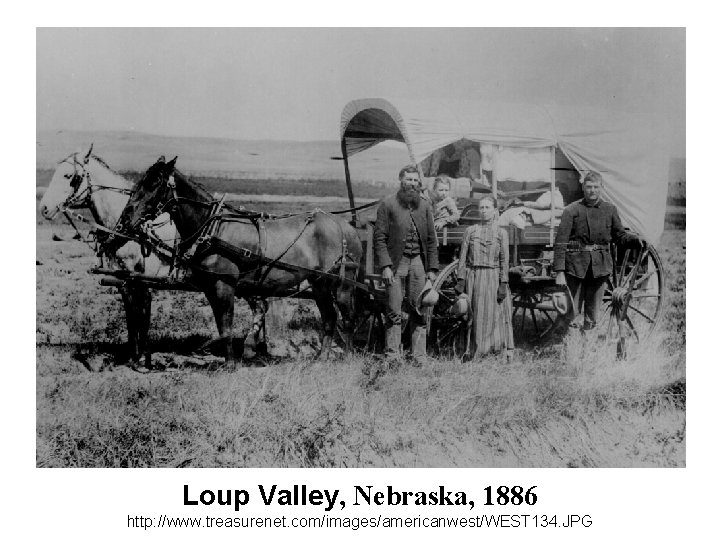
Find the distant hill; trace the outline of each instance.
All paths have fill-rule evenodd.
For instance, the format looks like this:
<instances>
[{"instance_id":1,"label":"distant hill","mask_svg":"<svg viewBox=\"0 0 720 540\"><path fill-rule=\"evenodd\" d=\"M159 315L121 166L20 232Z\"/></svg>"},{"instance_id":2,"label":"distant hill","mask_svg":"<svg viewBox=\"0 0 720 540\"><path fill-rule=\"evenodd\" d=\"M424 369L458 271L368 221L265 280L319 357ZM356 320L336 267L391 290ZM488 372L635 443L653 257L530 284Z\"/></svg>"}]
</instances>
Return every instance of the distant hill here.
<instances>
[{"instance_id":1,"label":"distant hill","mask_svg":"<svg viewBox=\"0 0 720 540\"><path fill-rule=\"evenodd\" d=\"M96 154L104 159L113 168L120 171L144 171L161 155L171 158L178 155L178 169L186 172L210 176L240 178L260 177L267 178L297 178L344 179L343 161L330 159L341 155L339 141L248 141L214 138L167 137L134 132L39 131L36 137L36 169L53 169L56 163L76 151L86 151L92 142ZM407 151L398 145L380 145L351 159L350 165L353 181L385 182L396 179L398 170L408 162Z\"/></svg>"},{"instance_id":2,"label":"distant hill","mask_svg":"<svg viewBox=\"0 0 720 540\"><path fill-rule=\"evenodd\" d=\"M286 178L290 179L307 178L344 181L343 161L330 159L341 155L339 141L250 141L216 138L170 137L134 132L89 132L63 131L38 131L36 145L36 169L53 169L59 161L76 151L87 151L90 143L94 143L94 152L105 160L114 169L120 171L144 171L161 155L171 158L177 154L179 170L211 177L241 179L254 178L275 179ZM351 175L354 182L388 183L393 184L401 167L408 163L407 151L403 145L387 142L350 158ZM668 198L675 204L684 204L685 192L685 158L670 158L668 171L669 189Z\"/></svg>"}]
</instances>

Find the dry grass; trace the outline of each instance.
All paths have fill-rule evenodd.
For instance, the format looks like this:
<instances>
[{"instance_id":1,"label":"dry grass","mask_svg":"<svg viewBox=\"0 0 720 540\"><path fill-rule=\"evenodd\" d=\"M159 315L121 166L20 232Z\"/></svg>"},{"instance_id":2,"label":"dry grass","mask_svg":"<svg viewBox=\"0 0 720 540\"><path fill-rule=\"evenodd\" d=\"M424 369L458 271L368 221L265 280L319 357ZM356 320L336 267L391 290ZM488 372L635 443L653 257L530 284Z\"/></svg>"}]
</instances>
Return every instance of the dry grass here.
<instances>
[{"instance_id":1,"label":"dry grass","mask_svg":"<svg viewBox=\"0 0 720 540\"><path fill-rule=\"evenodd\" d=\"M666 317L653 342L624 362L616 362L613 349L588 347L578 335L569 334L564 343L553 348L519 350L514 362L506 366L492 356L480 363L462 364L448 358L432 358L424 367L397 366L372 380L373 359L355 353L324 363L315 362L317 315L311 303L293 300L274 303L268 318L272 352L281 358L275 366L233 370L188 367L145 375L114 365L126 336L119 297L86 272L94 259L89 249L76 241L52 242L51 233L70 239L70 227L40 225L37 235L37 344L37 466L53 467L367 466L568 467L681 467L685 465L685 330L684 231L669 231L660 246L668 277L669 290ZM158 356L173 357L184 348L215 336L214 322L203 296L191 293L155 293L151 334ZM248 308L239 301L236 332L242 333L249 323Z\"/></svg>"},{"instance_id":2,"label":"dry grass","mask_svg":"<svg viewBox=\"0 0 720 540\"><path fill-rule=\"evenodd\" d=\"M143 375L124 369L96 373L80 372L38 377L37 460L39 466L371 466L530 466L553 467L578 466L683 466L685 428L684 387L671 388L668 383L682 378L682 371L669 359L660 362L649 356L614 365L588 358L580 362L560 353L502 366L494 358L480 364L463 364L435 359L420 369L403 365L369 385L362 367L371 359L353 356L331 363L316 363L306 359L293 359L271 367L234 371L196 372L191 370Z\"/></svg>"}]
</instances>

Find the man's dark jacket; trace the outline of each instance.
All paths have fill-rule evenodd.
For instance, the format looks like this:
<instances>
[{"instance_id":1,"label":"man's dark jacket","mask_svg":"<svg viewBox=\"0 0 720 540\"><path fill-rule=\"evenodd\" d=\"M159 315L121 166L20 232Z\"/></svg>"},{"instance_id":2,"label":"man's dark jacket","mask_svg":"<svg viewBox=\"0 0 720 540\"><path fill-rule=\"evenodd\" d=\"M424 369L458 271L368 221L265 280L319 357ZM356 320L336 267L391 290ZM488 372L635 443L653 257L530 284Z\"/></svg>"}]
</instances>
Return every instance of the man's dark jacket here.
<instances>
[{"instance_id":1,"label":"man's dark jacket","mask_svg":"<svg viewBox=\"0 0 720 540\"><path fill-rule=\"evenodd\" d=\"M434 226L432 206L422 197L418 208L412 211L402 205L395 194L387 197L380 202L378 206L373 240L376 259L379 268L390 266L396 271L403 254L406 237L414 221L417 228L421 249L421 256L425 270L437 272L439 267L436 235Z\"/></svg>"},{"instance_id":2,"label":"man's dark jacket","mask_svg":"<svg viewBox=\"0 0 720 540\"><path fill-rule=\"evenodd\" d=\"M613 263L609 247L609 242L622 243L638 237L624 230L616 206L602 200L592 207L583 199L570 204L564 209L556 235L554 253L554 271L565 272L579 278L584 278L591 264L593 277L602 277L611 274ZM589 251L586 246L596 246Z\"/></svg>"}]
</instances>

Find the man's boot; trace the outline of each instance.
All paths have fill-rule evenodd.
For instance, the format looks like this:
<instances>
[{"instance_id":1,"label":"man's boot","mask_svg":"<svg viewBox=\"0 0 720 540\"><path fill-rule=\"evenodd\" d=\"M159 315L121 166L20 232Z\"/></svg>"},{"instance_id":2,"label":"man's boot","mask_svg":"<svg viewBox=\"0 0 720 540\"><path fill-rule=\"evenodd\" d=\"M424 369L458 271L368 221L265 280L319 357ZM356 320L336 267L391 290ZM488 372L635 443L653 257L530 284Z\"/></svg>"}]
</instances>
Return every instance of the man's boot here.
<instances>
[{"instance_id":1,"label":"man's boot","mask_svg":"<svg viewBox=\"0 0 720 540\"><path fill-rule=\"evenodd\" d=\"M427 326L416 326L413 331L411 339L412 349L412 361L414 365L422 366L427 359L426 348L427 330Z\"/></svg>"}]
</instances>

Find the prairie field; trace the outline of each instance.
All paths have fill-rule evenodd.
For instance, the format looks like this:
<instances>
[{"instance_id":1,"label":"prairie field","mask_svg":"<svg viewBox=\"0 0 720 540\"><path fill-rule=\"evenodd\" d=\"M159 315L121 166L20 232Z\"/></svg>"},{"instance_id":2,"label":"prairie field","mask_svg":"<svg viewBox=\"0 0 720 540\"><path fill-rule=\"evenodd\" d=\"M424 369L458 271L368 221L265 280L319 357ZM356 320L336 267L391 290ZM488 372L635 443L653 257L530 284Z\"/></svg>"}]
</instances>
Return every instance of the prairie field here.
<instances>
[{"instance_id":1,"label":"prairie field","mask_svg":"<svg viewBox=\"0 0 720 540\"><path fill-rule=\"evenodd\" d=\"M666 310L652 341L640 350L631 350L627 361L616 361L614 347L586 345L580 335L571 331L562 342L542 348L522 347L509 365L490 355L483 362L462 364L450 357L431 357L424 366L380 365L369 356L337 349L331 361L317 362L319 318L313 302L294 299L272 301L267 320L271 360L264 366L228 369L211 357L194 356L191 351L217 334L210 308L201 293L154 291L150 337L155 358L168 368L143 374L122 365L126 335L124 313L119 295L88 271L97 261L89 246L72 239L74 231L63 221L49 223L38 215L36 233L36 441L37 467L684 467L686 463L685 354L685 230L667 229L658 248L664 263L667 281ZM251 315L245 302L236 301L235 335L240 337L248 328ZM274 200L263 209L274 212L303 210L298 202L291 209ZM369 190L359 195L372 198L380 194Z\"/></svg>"}]
</instances>

